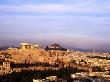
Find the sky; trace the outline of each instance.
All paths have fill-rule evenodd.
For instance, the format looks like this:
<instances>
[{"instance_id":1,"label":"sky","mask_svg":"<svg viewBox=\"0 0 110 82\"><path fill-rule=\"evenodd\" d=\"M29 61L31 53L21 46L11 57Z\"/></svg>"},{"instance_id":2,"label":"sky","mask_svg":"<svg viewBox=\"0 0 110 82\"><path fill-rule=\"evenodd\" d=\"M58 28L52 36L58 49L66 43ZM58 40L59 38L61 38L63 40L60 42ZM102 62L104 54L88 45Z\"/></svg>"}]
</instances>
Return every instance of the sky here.
<instances>
[{"instance_id":1,"label":"sky","mask_svg":"<svg viewBox=\"0 0 110 82\"><path fill-rule=\"evenodd\" d=\"M45 43L49 43L47 44L54 42L60 43L63 45L67 46L80 48L95 49L110 49L110 4L110 0L0 0L0 46L7 45L12 45L19 44L19 42L26 42Z\"/></svg>"}]
</instances>

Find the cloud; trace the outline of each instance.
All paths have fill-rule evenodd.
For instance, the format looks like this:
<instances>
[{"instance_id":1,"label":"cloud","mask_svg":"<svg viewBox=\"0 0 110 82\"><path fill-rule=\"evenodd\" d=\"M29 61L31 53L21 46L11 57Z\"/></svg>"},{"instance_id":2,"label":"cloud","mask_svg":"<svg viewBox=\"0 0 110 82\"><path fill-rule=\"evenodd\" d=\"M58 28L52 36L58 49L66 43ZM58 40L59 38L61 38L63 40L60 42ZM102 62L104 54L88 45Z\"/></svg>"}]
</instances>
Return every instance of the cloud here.
<instances>
[{"instance_id":1,"label":"cloud","mask_svg":"<svg viewBox=\"0 0 110 82\"><path fill-rule=\"evenodd\" d=\"M103 22L109 19L110 19L110 18L104 17L99 17L81 16L15 16L3 15L5 16L0 16L0 29L3 29L1 30L0 31L0 40L3 40L4 42L8 41L9 42L13 40L27 41L31 41L50 42L56 42L64 44L67 46L85 48L109 48L110 40L109 36L110 30L109 26L99 26L100 22L102 23ZM96 23L98 20L98 24ZM108 33L107 35L104 33ZM108 34L108 38L107 36ZM2 43L1 45L3 45Z\"/></svg>"},{"instance_id":2,"label":"cloud","mask_svg":"<svg viewBox=\"0 0 110 82\"><path fill-rule=\"evenodd\" d=\"M110 9L106 7L103 7L103 8L99 6L98 7L94 6L93 7L89 6L83 6L75 4L74 5L70 4L35 4L37 5L33 4L24 4L22 5L0 5L0 12L3 13L9 13L7 12L16 13L109 13L109 11Z\"/></svg>"},{"instance_id":3,"label":"cloud","mask_svg":"<svg viewBox=\"0 0 110 82\"><path fill-rule=\"evenodd\" d=\"M110 22L109 24L110 18L110 17L102 17L86 16L69 16L71 15L61 16L62 15L58 16L51 15L44 16L40 15L42 16L37 15L39 16L15 16L17 15L13 16L5 15L4 16L0 16L0 28L3 30L0 30L0 34L3 35L7 35L7 34L9 35L10 33L10 36L14 34L23 34L40 33L45 33L52 34L50 33L59 34L63 34L65 37L65 34L72 34L77 36L78 34L80 35L97 37L109 37L110 33L110 27L109 29Z\"/></svg>"},{"instance_id":4,"label":"cloud","mask_svg":"<svg viewBox=\"0 0 110 82\"><path fill-rule=\"evenodd\" d=\"M0 39L24 39L48 41L55 41L62 42L66 44L72 45L72 44L77 47L83 47L87 48L92 47L97 47L101 48L103 47L105 48L109 46L103 46L105 43L105 45L110 43L109 40L110 42L109 36L110 38L110 27L109 29L110 23L110 8L107 4L108 1L104 1L96 2L100 0L50 0L45 0L45 2L42 0L35 0L34 2L30 2L32 3L22 0L7 0L6 2L9 4L0 4L0 30ZM40 1L39 2L39 3L36 2Z\"/></svg>"}]
</instances>

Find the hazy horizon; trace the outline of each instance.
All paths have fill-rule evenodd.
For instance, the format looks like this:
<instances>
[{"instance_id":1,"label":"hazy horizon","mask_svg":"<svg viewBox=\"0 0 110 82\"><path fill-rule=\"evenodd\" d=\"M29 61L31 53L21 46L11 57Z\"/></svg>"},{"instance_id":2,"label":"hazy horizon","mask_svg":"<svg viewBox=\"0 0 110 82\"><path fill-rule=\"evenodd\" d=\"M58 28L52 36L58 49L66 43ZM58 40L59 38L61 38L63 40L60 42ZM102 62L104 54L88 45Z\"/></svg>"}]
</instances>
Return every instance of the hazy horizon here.
<instances>
[{"instance_id":1,"label":"hazy horizon","mask_svg":"<svg viewBox=\"0 0 110 82\"><path fill-rule=\"evenodd\" d=\"M55 43L53 42L59 43L65 46L88 49L109 49L110 51L110 26L109 28L110 22L110 0L62 0L0 0L0 46L11 45L17 45L21 42L28 42L44 44L45 45L51 43Z\"/></svg>"}]
</instances>

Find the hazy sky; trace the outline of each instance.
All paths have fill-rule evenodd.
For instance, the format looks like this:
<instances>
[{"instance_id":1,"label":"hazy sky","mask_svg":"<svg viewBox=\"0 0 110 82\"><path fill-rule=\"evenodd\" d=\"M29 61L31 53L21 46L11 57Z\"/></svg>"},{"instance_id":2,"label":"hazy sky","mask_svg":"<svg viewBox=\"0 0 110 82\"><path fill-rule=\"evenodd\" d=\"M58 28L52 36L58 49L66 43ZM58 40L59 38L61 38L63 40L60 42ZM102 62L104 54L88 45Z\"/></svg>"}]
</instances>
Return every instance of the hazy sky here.
<instances>
[{"instance_id":1,"label":"hazy sky","mask_svg":"<svg viewBox=\"0 0 110 82\"><path fill-rule=\"evenodd\" d=\"M110 50L110 0L0 0L0 45L6 45L6 43L15 44L14 42L17 40L24 41L28 41L28 40L32 41L36 41L36 43L40 41L45 42L45 41L54 42L59 42L66 45L69 45L80 48L96 48L105 49L109 48Z\"/></svg>"}]
</instances>

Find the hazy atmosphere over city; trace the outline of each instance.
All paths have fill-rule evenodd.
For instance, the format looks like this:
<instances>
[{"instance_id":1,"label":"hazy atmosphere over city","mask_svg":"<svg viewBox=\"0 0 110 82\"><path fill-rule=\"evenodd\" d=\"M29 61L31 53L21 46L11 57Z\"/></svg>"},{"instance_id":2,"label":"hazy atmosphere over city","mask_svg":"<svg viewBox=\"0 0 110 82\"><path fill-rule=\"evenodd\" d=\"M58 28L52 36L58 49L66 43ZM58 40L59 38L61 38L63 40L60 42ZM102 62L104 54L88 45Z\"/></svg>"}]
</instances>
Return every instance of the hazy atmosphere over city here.
<instances>
[{"instance_id":1,"label":"hazy atmosphere over city","mask_svg":"<svg viewBox=\"0 0 110 82\"><path fill-rule=\"evenodd\" d=\"M0 0L0 82L110 82L110 26L110 0Z\"/></svg>"},{"instance_id":2,"label":"hazy atmosphere over city","mask_svg":"<svg viewBox=\"0 0 110 82\"><path fill-rule=\"evenodd\" d=\"M79 48L90 49L96 48L101 49L109 49L110 51L110 0L0 0L0 44L1 46L10 45L16 45L20 43L20 41L28 41L36 43L41 43L45 44L51 42L57 42L62 44L66 46Z\"/></svg>"}]
</instances>

